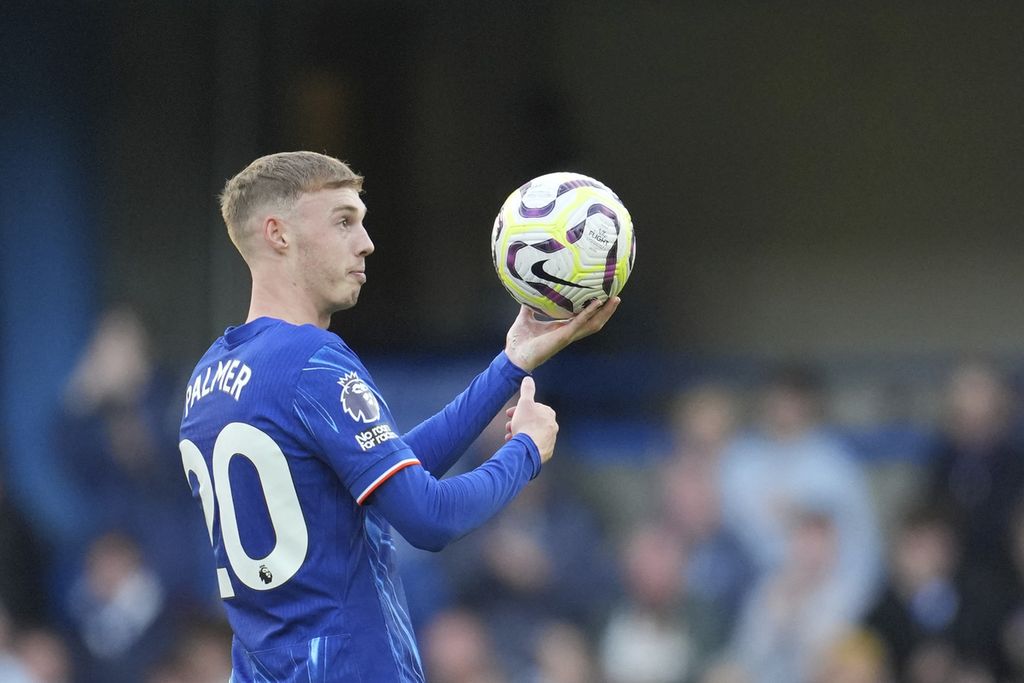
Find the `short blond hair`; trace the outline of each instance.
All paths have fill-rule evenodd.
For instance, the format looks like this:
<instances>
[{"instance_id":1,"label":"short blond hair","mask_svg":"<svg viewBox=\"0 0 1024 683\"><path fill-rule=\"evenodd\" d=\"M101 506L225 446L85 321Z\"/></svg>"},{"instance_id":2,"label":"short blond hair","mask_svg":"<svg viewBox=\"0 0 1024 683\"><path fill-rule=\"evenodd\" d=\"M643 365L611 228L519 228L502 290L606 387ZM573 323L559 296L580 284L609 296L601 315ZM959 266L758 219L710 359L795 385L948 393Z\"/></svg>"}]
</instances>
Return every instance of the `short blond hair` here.
<instances>
[{"instance_id":1,"label":"short blond hair","mask_svg":"<svg viewBox=\"0 0 1024 683\"><path fill-rule=\"evenodd\" d=\"M326 188L349 187L361 192L363 177L355 173L348 165L334 157L310 151L297 151L272 154L258 158L227 182L220 196L221 213L232 241L238 248L246 225L253 216L256 210L269 204L275 204L283 210L289 209L302 194L319 191Z\"/></svg>"}]
</instances>

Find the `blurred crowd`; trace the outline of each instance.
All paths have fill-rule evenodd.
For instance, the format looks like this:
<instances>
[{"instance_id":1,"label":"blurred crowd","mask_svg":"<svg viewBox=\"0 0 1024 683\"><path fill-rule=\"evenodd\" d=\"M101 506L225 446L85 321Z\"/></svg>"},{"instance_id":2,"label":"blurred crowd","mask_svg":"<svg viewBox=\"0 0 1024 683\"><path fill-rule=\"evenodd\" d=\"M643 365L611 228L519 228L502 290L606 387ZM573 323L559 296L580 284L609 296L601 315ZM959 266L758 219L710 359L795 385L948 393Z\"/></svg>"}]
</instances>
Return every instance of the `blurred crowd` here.
<instances>
[{"instance_id":1,"label":"blurred crowd","mask_svg":"<svg viewBox=\"0 0 1024 683\"><path fill-rule=\"evenodd\" d=\"M430 683L986 683L1024 681L1024 451L1020 407L1008 377L997 365L973 359L956 366L945 379L941 410L918 428L924 437L904 457L869 458L830 413L830 392L816 368L798 364L776 367L754 386L712 382L688 385L662 410L670 447L655 457L625 453L612 464L567 449L493 522L435 555L399 545L400 564ZM230 634L216 596L209 540L199 509L188 494L177 448L180 379L153 358L145 330L135 313L120 308L104 315L53 413L55 451L81 514L74 532L54 539L0 480L0 683L223 683L230 675ZM504 423L496 420L460 465L470 468L500 444ZM909 448L894 436L887 453Z\"/></svg>"}]
</instances>

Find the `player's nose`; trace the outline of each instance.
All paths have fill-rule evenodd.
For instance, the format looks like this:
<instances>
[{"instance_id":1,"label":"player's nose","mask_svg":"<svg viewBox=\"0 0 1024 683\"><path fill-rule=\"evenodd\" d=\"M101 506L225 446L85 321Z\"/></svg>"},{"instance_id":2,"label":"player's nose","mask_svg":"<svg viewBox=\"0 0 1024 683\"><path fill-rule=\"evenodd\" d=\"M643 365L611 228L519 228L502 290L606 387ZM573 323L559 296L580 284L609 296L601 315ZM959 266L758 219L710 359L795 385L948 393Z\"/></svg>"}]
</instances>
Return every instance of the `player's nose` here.
<instances>
[{"instance_id":1,"label":"player's nose","mask_svg":"<svg viewBox=\"0 0 1024 683\"><path fill-rule=\"evenodd\" d=\"M361 257L365 257L371 254L375 249L374 245L367 232L364 227L362 231L362 238L359 244L359 250L358 255Z\"/></svg>"}]
</instances>

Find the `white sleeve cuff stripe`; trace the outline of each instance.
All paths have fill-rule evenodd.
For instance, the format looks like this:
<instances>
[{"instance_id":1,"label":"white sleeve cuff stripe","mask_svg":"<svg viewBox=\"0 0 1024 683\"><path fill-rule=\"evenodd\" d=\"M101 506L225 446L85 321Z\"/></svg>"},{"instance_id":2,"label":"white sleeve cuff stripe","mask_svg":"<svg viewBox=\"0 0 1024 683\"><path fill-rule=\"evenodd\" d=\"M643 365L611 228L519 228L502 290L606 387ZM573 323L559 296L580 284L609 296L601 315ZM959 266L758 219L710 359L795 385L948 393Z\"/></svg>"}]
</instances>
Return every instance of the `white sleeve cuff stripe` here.
<instances>
[{"instance_id":1,"label":"white sleeve cuff stripe","mask_svg":"<svg viewBox=\"0 0 1024 683\"><path fill-rule=\"evenodd\" d=\"M379 486L396 472L408 466L420 464L417 458L409 458L400 461L394 464L374 480L356 499L357 504L361 505L373 492Z\"/></svg>"}]
</instances>

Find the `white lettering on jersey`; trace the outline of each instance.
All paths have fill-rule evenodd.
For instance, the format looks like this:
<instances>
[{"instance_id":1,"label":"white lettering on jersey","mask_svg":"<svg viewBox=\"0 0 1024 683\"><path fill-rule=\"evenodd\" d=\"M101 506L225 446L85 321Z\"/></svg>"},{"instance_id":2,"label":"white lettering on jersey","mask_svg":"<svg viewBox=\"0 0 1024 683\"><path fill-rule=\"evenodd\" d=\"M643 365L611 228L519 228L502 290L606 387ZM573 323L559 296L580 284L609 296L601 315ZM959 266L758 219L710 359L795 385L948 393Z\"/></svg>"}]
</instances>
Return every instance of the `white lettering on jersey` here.
<instances>
[{"instance_id":1,"label":"white lettering on jersey","mask_svg":"<svg viewBox=\"0 0 1024 683\"><path fill-rule=\"evenodd\" d=\"M198 400L212 393L215 389L228 394L238 401L242 390L248 383L252 376L252 371L247 365L236 359L230 359L223 361L219 361L215 371L212 365L197 374L192 384L186 388L185 403L185 417L190 409Z\"/></svg>"},{"instance_id":2,"label":"white lettering on jersey","mask_svg":"<svg viewBox=\"0 0 1024 683\"><path fill-rule=\"evenodd\" d=\"M355 435L356 442L364 452L391 439L397 438L397 435L388 424L379 424Z\"/></svg>"}]
</instances>

